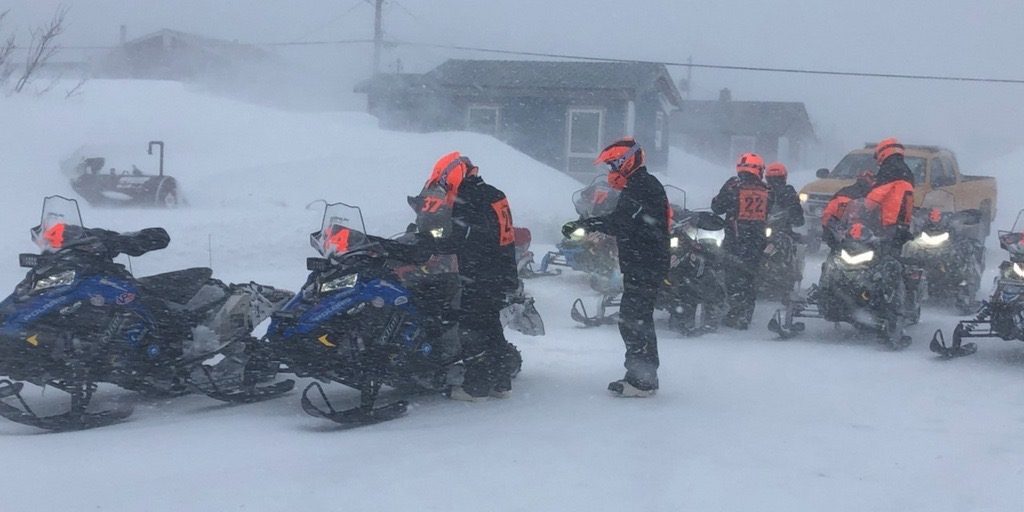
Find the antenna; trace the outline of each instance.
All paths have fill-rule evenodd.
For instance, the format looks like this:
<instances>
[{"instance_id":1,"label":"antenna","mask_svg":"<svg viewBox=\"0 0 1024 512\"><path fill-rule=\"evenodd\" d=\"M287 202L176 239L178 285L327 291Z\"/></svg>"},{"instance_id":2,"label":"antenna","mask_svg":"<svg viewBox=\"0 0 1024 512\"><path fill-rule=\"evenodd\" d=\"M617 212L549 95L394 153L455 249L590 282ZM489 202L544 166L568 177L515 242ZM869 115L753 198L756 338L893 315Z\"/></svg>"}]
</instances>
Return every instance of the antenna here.
<instances>
[{"instance_id":1,"label":"antenna","mask_svg":"<svg viewBox=\"0 0 1024 512\"><path fill-rule=\"evenodd\" d=\"M127 256L128 261L129 273L133 275L134 275L133 267L132 262L132 258L131 256Z\"/></svg>"},{"instance_id":2,"label":"antenna","mask_svg":"<svg viewBox=\"0 0 1024 512\"><path fill-rule=\"evenodd\" d=\"M212 234L208 234L208 249L209 267L212 271L213 267L213 263L212 242Z\"/></svg>"}]
</instances>

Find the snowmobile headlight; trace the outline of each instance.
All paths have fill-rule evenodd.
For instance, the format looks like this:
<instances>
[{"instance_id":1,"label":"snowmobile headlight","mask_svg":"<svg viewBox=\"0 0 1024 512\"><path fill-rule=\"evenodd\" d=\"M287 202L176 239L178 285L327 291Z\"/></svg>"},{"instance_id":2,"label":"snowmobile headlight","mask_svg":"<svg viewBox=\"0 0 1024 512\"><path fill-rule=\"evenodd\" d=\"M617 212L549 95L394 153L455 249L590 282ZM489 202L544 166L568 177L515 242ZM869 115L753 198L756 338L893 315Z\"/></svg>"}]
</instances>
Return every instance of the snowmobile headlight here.
<instances>
[{"instance_id":1,"label":"snowmobile headlight","mask_svg":"<svg viewBox=\"0 0 1024 512\"><path fill-rule=\"evenodd\" d=\"M771 227L766 227L765 232L765 234L766 238L770 238L772 234L773 231Z\"/></svg>"},{"instance_id":2,"label":"snowmobile headlight","mask_svg":"<svg viewBox=\"0 0 1024 512\"><path fill-rule=\"evenodd\" d=\"M679 247L679 238L675 236L672 236L670 240L670 248L674 249Z\"/></svg>"},{"instance_id":3,"label":"snowmobile headlight","mask_svg":"<svg viewBox=\"0 0 1024 512\"><path fill-rule=\"evenodd\" d=\"M874 251L870 250L865 252L854 255L850 255L844 248L840 254L842 261L850 265L858 265L872 261L874 257Z\"/></svg>"},{"instance_id":4,"label":"snowmobile headlight","mask_svg":"<svg viewBox=\"0 0 1024 512\"><path fill-rule=\"evenodd\" d=\"M809 194L807 193L799 193L798 197L801 204L805 203L807 202L809 198Z\"/></svg>"},{"instance_id":5,"label":"snowmobile headlight","mask_svg":"<svg viewBox=\"0 0 1024 512\"><path fill-rule=\"evenodd\" d=\"M582 240L586 235L586 231L583 227L578 228L570 234L570 239L576 241Z\"/></svg>"},{"instance_id":6,"label":"snowmobile headlight","mask_svg":"<svg viewBox=\"0 0 1024 512\"><path fill-rule=\"evenodd\" d=\"M36 292L56 287L65 286L72 284L76 277L76 271L70 270L47 276L38 280L33 283L32 292Z\"/></svg>"},{"instance_id":7,"label":"snowmobile headlight","mask_svg":"<svg viewBox=\"0 0 1024 512\"><path fill-rule=\"evenodd\" d=\"M430 229L429 233L435 238L441 238L444 234L444 230L443 226L438 228Z\"/></svg>"},{"instance_id":8,"label":"snowmobile headlight","mask_svg":"<svg viewBox=\"0 0 1024 512\"><path fill-rule=\"evenodd\" d=\"M949 232L943 232L934 236L929 235L927 232L922 232L915 241L924 246L931 247L936 247L948 241L949 237Z\"/></svg>"},{"instance_id":9,"label":"snowmobile headlight","mask_svg":"<svg viewBox=\"0 0 1024 512\"><path fill-rule=\"evenodd\" d=\"M354 287L358 281L358 274L353 273L322 283L319 288L319 292L323 294L325 293L329 293L348 288Z\"/></svg>"},{"instance_id":10,"label":"snowmobile headlight","mask_svg":"<svg viewBox=\"0 0 1024 512\"><path fill-rule=\"evenodd\" d=\"M1024 278L1024 268L1020 264L1015 262L1014 264L1013 262L1013 270L1016 275L1022 278Z\"/></svg>"}]
</instances>

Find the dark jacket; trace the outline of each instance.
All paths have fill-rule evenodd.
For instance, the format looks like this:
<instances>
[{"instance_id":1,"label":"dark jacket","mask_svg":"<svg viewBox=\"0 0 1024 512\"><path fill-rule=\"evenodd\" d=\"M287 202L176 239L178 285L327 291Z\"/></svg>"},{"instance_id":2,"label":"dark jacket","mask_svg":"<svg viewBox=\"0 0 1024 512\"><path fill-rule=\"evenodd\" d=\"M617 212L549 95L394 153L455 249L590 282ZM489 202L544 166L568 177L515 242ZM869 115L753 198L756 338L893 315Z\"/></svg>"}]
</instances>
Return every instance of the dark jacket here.
<instances>
[{"instance_id":1,"label":"dark jacket","mask_svg":"<svg viewBox=\"0 0 1024 512\"><path fill-rule=\"evenodd\" d=\"M877 173L874 186L878 187L897 180L902 180L906 181L913 187L915 184L915 178L909 167L906 163L902 155L896 154L888 157L880 166Z\"/></svg>"},{"instance_id":2,"label":"dark jacket","mask_svg":"<svg viewBox=\"0 0 1024 512\"><path fill-rule=\"evenodd\" d=\"M582 224L588 228L616 237L620 270L627 277L645 282L661 282L667 274L669 266L669 204L664 188L658 179L642 167L631 174L619 197L614 210L607 215L584 220Z\"/></svg>"},{"instance_id":3,"label":"dark jacket","mask_svg":"<svg viewBox=\"0 0 1024 512\"><path fill-rule=\"evenodd\" d=\"M877 216L873 219L881 229L897 228L909 228L914 204L914 177L902 156L897 154L889 157L881 164L875 183L871 191L866 196L865 206L869 212L877 212Z\"/></svg>"},{"instance_id":4,"label":"dark jacket","mask_svg":"<svg viewBox=\"0 0 1024 512\"><path fill-rule=\"evenodd\" d=\"M507 199L503 192L485 182L478 176L467 176L459 188L452 211L451 233L446 233L442 238L434 240L434 252L440 254L457 254L460 274L463 282L463 298L488 297L488 306L500 306L504 303L505 293L515 291L518 286L518 277L515 256L513 222Z\"/></svg>"},{"instance_id":5,"label":"dark jacket","mask_svg":"<svg viewBox=\"0 0 1024 512\"><path fill-rule=\"evenodd\" d=\"M782 183L775 185L769 181L769 201L772 206L772 214L776 211L785 211L785 218L782 223L781 227L791 232L793 227L803 226L805 222L804 213L799 198L798 194L793 186Z\"/></svg>"},{"instance_id":6,"label":"dark jacket","mask_svg":"<svg viewBox=\"0 0 1024 512\"><path fill-rule=\"evenodd\" d=\"M761 180L752 174L744 172L728 180L712 201L712 211L717 214L724 215L729 226L726 231L726 239L722 247L735 254L739 253L758 254L762 252L766 241L765 232L767 216L772 207L768 186Z\"/></svg>"}]
</instances>

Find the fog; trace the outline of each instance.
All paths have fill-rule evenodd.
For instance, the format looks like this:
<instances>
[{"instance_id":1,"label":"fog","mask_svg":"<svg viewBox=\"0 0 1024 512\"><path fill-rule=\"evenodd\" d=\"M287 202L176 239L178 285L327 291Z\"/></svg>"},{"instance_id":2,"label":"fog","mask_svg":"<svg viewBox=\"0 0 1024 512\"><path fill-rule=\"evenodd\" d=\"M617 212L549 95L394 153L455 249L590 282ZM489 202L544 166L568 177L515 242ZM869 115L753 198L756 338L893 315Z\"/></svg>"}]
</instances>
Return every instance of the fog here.
<instances>
[{"instance_id":1,"label":"fog","mask_svg":"<svg viewBox=\"0 0 1024 512\"><path fill-rule=\"evenodd\" d=\"M388 2L384 14L385 38L399 41L599 57L707 64L865 72L1021 79L1024 66L1024 7L1019 0L968 2L892 1L823 2L777 1L771 2L650 0L628 4L605 0L521 1L407 0ZM803 101L828 154L893 133L911 142L942 144L955 149L968 163L989 160L1021 146L1024 134L1016 117L1024 108L1024 84L1010 84L821 76L764 72L694 69L691 99L714 99L721 88L730 87L736 100ZM0 9L11 9L9 25L22 29L47 19L58 5L71 6L64 46L114 45L121 25L127 25L130 39L165 27L222 39L256 43L330 41L372 38L374 6L364 0L252 1L153 0L27 1L2 0ZM303 91L315 86L334 99L329 108L362 110L365 98L350 91L353 85L370 74L370 44L271 46L273 52L304 70L296 79ZM518 58L484 53L401 46L384 51L383 70L394 70L400 60L403 71L424 73L447 58ZM685 67L670 67L676 79L686 77ZM69 49L62 56L76 58Z\"/></svg>"}]
</instances>

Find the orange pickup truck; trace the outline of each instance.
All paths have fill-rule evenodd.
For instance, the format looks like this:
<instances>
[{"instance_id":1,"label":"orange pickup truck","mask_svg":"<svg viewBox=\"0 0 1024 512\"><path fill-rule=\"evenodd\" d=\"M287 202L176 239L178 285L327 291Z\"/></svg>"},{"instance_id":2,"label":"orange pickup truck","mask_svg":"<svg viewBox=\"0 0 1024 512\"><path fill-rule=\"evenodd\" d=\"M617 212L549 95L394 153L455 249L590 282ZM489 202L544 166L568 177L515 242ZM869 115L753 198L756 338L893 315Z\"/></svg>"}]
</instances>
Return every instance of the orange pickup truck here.
<instances>
[{"instance_id":1,"label":"orange pickup truck","mask_svg":"<svg viewBox=\"0 0 1024 512\"><path fill-rule=\"evenodd\" d=\"M955 210L980 209L983 216L984 233L989 233L989 225L996 212L997 186L995 178L983 176L972 176L961 174L956 157L952 151L938 146L905 145L905 161L915 175L915 205L920 206L926 195L933 190L943 190L952 194ZM817 250L821 239L821 229L820 218L825 205L840 188L852 184L858 174L865 170L876 170L877 166L873 156L875 143L867 143L864 148L851 151L830 171L824 168L817 170L817 179L802 188L799 195L808 219L808 244L811 251Z\"/></svg>"}]
</instances>

